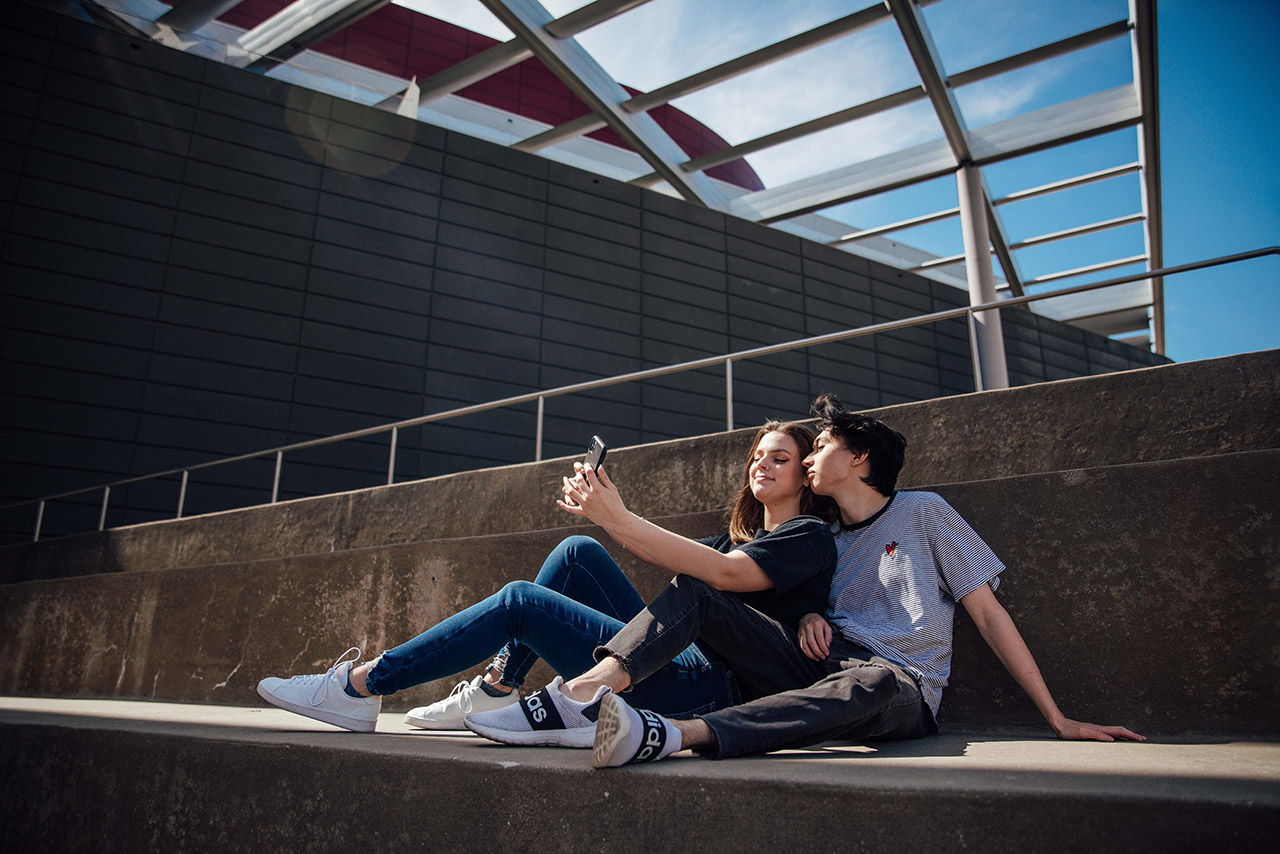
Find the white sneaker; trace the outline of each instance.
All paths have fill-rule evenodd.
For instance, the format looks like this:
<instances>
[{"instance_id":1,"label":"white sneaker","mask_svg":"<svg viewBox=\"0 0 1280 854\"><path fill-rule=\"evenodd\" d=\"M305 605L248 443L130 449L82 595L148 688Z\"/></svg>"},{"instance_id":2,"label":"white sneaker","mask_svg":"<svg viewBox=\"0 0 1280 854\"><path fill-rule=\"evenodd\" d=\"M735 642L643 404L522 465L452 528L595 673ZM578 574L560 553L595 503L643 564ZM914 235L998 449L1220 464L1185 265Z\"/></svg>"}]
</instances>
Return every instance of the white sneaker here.
<instances>
[{"instance_id":1,"label":"white sneaker","mask_svg":"<svg viewBox=\"0 0 1280 854\"><path fill-rule=\"evenodd\" d=\"M549 685L524 697L518 702L494 711L468 714L464 721L466 728L489 739L507 744L533 746L552 746L578 748L590 748L593 744L601 698L611 692L608 687L600 687L590 702L584 703L573 700L561 693L562 678L557 676Z\"/></svg>"},{"instance_id":2,"label":"white sneaker","mask_svg":"<svg viewBox=\"0 0 1280 854\"><path fill-rule=\"evenodd\" d=\"M661 716L651 711L634 709L619 697L611 693L601 699L598 724L593 746L592 763L595 768L617 767L634 762L657 761L681 749L682 741L679 731Z\"/></svg>"},{"instance_id":3,"label":"white sneaker","mask_svg":"<svg viewBox=\"0 0 1280 854\"><path fill-rule=\"evenodd\" d=\"M260 681L257 688L259 695L268 702L282 709L357 732L374 732L381 704L381 696L352 698L345 690L350 669L360 657L362 651L353 647L342 654L330 669L323 674L297 675L287 679L269 677ZM354 659L344 660L353 651L356 655Z\"/></svg>"},{"instance_id":4,"label":"white sneaker","mask_svg":"<svg viewBox=\"0 0 1280 854\"><path fill-rule=\"evenodd\" d=\"M480 687L485 677L482 673L469 682L460 682L446 698L426 706L412 709L404 716L404 722L411 727L434 730L456 730L465 731L464 718L468 713L490 711L506 707L519 701L519 694L514 690L500 697L492 697Z\"/></svg>"}]
</instances>

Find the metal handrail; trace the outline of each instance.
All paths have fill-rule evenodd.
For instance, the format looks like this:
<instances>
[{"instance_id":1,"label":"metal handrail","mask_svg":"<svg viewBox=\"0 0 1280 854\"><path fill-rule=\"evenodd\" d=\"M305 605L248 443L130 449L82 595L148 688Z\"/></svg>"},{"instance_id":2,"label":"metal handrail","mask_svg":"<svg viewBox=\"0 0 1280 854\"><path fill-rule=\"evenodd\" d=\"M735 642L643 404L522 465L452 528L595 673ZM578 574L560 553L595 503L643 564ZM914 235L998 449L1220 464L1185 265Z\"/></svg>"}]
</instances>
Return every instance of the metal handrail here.
<instances>
[{"instance_id":1,"label":"metal handrail","mask_svg":"<svg viewBox=\"0 0 1280 854\"><path fill-rule=\"evenodd\" d=\"M33 541L38 541L46 502L101 490L103 494L98 530L103 531L111 489L119 486L182 474L176 517L181 519L190 472L275 455L271 503L277 503L284 453L390 432L391 436L387 484L393 484L398 435L402 429L529 402L537 402L535 461L541 461L545 399L724 364L725 372L726 404L726 429L733 430L733 362L961 317L967 318L976 391L983 390L978 349L974 329L978 313L1076 294L1143 280L1174 275L1280 253L1280 247L1274 246L1070 287L1041 294L1028 295L946 310L765 346L523 394L245 454L233 456L9 504L0 507L0 512L37 503L38 509Z\"/></svg>"}]
</instances>

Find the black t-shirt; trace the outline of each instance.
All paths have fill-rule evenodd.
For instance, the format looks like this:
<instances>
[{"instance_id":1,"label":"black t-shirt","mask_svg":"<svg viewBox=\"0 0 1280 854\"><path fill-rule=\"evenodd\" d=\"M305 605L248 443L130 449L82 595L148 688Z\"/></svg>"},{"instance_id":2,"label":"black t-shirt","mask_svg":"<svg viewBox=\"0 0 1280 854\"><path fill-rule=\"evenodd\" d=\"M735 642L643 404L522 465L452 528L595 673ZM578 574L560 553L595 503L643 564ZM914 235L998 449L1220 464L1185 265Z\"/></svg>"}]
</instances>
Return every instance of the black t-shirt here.
<instances>
[{"instance_id":1,"label":"black t-shirt","mask_svg":"<svg viewBox=\"0 0 1280 854\"><path fill-rule=\"evenodd\" d=\"M728 534L698 540L725 554L737 549L746 552L775 584L772 589L736 594L749 606L794 629L804 613L825 613L837 555L833 537L828 526L815 516L797 516L779 525L771 531L759 530L753 540L735 545Z\"/></svg>"}]
</instances>

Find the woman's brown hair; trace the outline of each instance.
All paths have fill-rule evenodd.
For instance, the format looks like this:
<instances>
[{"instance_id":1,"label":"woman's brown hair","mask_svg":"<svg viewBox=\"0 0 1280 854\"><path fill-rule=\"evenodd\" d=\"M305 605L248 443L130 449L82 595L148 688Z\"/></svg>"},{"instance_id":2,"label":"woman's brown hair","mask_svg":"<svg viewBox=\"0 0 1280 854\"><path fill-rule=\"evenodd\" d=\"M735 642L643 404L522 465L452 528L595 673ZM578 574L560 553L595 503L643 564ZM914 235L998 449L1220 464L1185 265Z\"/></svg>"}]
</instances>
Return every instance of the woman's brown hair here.
<instances>
[{"instance_id":1,"label":"woman's brown hair","mask_svg":"<svg viewBox=\"0 0 1280 854\"><path fill-rule=\"evenodd\" d=\"M731 512L729 527L730 539L737 544L754 539L764 520L764 507L751 491L750 469L758 446L765 436L773 432L780 432L791 438L797 445L801 460L811 452L816 435L810 427L800 422L784 422L770 419L757 432L750 447L743 473L743 483ZM837 507L832 499L814 494L806 482L802 488L799 511L801 515L815 516L830 524L837 518Z\"/></svg>"}]
</instances>

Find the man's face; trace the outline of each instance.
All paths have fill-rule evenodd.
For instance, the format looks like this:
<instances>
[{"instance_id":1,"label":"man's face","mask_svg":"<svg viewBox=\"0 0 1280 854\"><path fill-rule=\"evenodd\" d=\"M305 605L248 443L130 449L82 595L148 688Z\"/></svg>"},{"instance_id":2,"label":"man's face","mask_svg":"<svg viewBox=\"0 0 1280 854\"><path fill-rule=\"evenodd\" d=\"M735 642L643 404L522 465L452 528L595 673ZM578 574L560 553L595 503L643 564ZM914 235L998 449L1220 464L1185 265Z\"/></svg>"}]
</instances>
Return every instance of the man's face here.
<instances>
[{"instance_id":1,"label":"man's face","mask_svg":"<svg viewBox=\"0 0 1280 854\"><path fill-rule=\"evenodd\" d=\"M853 459L851 453L839 438L824 429L815 440L813 451L803 460L803 464L808 473L810 487L816 494L831 495L838 485L846 480L852 470Z\"/></svg>"}]
</instances>

